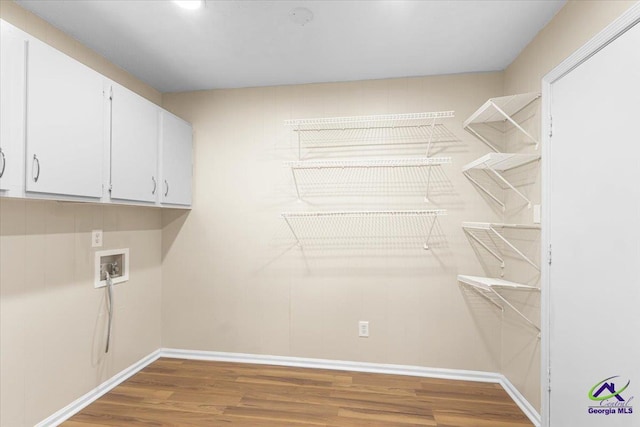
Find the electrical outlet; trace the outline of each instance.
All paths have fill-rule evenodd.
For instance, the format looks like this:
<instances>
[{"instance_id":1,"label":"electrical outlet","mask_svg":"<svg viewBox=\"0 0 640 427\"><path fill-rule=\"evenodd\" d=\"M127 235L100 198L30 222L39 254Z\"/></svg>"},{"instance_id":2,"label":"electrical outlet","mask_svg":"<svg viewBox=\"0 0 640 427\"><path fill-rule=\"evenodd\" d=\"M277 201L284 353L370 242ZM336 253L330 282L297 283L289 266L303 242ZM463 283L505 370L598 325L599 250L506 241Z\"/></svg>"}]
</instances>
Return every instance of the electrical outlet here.
<instances>
[{"instance_id":1,"label":"electrical outlet","mask_svg":"<svg viewBox=\"0 0 640 427\"><path fill-rule=\"evenodd\" d=\"M536 224L540 224L541 222L541 205L537 204L533 206L533 223Z\"/></svg>"},{"instance_id":2,"label":"electrical outlet","mask_svg":"<svg viewBox=\"0 0 640 427\"><path fill-rule=\"evenodd\" d=\"M359 337L369 337L369 322L367 321L360 321L359 324Z\"/></svg>"},{"instance_id":3,"label":"electrical outlet","mask_svg":"<svg viewBox=\"0 0 640 427\"><path fill-rule=\"evenodd\" d=\"M101 230L92 230L91 236L92 246L93 247L102 247L103 245L103 231Z\"/></svg>"}]
</instances>

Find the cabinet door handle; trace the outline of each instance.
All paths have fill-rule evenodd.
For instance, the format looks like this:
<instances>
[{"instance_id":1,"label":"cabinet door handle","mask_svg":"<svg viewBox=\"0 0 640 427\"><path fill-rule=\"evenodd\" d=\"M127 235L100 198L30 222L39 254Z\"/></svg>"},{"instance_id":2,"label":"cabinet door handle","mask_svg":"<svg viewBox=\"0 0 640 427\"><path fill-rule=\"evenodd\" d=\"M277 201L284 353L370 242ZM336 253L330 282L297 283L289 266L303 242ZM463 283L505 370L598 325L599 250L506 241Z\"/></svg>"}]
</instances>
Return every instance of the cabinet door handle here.
<instances>
[{"instance_id":1,"label":"cabinet door handle","mask_svg":"<svg viewBox=\"0 0 640 427\"><path fill-rule=\"evenodd\" d=\"M166 188L164 195L166 197L168 195L169 189L169 185L167 181L168 180L164 180L164 181Z\"/></svg>"},{"instance_id":2,"label":"cabinet door handle","mask_svg":"<svg viewBox=\"0 0 640 427\"><path fill-rule=\"evenodd\" d=\"M0 154L2 161L2 167L0 170L0 178L2 177L5 171L6 165L6 158L4 153L0 147Z\"/></svg>"},{"instance_id":3,"label":"cabinet door handle","mask_svg":"<svg viewBox=\"0 0 640 427\"><path fill-rule=\"evenodd\" d=\"M32 173L34 183L35 182L39 182L38 181L40 174L40 164L39 160L35 154L34 154L32 162L32 168L34 171L37 165L37 172L34 177Z\"/></svg>"},{"instance_id":4,"label":"cabinet door handle","mask_svg":"<svg viewBox=\"0 0 640 427\"><path fill-rule=\"evenodd\" d=\"M155 177L152 176L153 186L152 195L155 195L157 187L157 183Z\"/></svg>"}]
</instances>

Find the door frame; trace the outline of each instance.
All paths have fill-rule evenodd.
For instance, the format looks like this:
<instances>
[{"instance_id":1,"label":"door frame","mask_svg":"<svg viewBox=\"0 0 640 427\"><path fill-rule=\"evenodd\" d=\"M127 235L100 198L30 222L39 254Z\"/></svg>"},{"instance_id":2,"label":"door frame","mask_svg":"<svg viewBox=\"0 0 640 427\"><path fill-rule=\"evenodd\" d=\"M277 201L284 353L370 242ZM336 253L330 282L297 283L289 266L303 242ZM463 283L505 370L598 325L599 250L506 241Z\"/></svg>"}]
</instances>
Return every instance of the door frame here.
<instances>
[{"instance_id":1,"label":"door frame","mask_svg":"<svg viewBox=\"0 0 640 427\"><path fill-rule=\"evenodd\" d=\"M542 398L541 419L543 427L550 427L550 402L552 350L550 346L550 336L551 328L550 309L553 288L550 279L550 275L552 255L552 237L550 233L550 224L552 220L550 198L553 185L551 173L551 149L550 145L552 132L552 85L568 74L636 24L640 25L640 2L632 6L614 21L542 78L542 163L541 167L542 179L541 187L542 215L541 248L541 259L547 261L542 263L541 270L541 386Z\"/></svg>"}]
</instances>

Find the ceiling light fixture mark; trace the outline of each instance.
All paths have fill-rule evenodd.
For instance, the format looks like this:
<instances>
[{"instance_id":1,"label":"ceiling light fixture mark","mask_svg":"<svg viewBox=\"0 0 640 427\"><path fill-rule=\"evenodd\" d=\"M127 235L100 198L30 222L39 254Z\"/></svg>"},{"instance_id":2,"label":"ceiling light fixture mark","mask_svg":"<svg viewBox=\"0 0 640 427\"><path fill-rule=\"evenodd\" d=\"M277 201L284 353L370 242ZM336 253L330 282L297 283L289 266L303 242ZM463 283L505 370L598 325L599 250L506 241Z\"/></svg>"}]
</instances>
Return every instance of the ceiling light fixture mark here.
<instances>
[{"instance_id":1,"label":"ceiling light fixture mark","mask_svg":"<svg viewBox=\"0 0 640 427\"><path fill-rule=\"evenodd\" d=\"M290 20L295 24L303 26L308 23L312 21L314 16L312 11L310 9L302 7L293 8L289 13Z\"/></svg>"},{"instance_id":2,"label":"ceiling light fixture mark","mask_svg":"<svg viewBox=\"0 0 640 427\"><path fill-rule=\"evenodd\" d=\"M199 9L203 6L204 2L204 0L173 0L175 4L176 4L182 8L189 10L195 10Z\"/></svg>"}]
</instances>

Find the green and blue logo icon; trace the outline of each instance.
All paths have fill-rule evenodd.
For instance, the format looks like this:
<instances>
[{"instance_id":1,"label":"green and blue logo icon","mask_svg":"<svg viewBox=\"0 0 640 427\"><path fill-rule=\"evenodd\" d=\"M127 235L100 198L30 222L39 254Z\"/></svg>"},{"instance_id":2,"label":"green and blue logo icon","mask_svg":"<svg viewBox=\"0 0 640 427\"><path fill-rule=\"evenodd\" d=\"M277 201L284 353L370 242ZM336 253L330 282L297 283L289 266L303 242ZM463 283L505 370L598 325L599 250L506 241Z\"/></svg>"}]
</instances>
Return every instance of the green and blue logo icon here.
<instances>
[{"instance_id":1,"label":"green and blue logo icon","mask_svg":"<svg viewBox=\"0 0 640 427\"><path fill-rule=\"evenodd\" d=\"M588 408L588 414L601 414L605 415L620 414L632 414L633 410L631 403L634 397L629 395L627 391L631 382L630 380L624 381L618 376L614 376L604 379L595 384L588 392L588 397L594 404Z\"/></svg>"}]
</instances>

